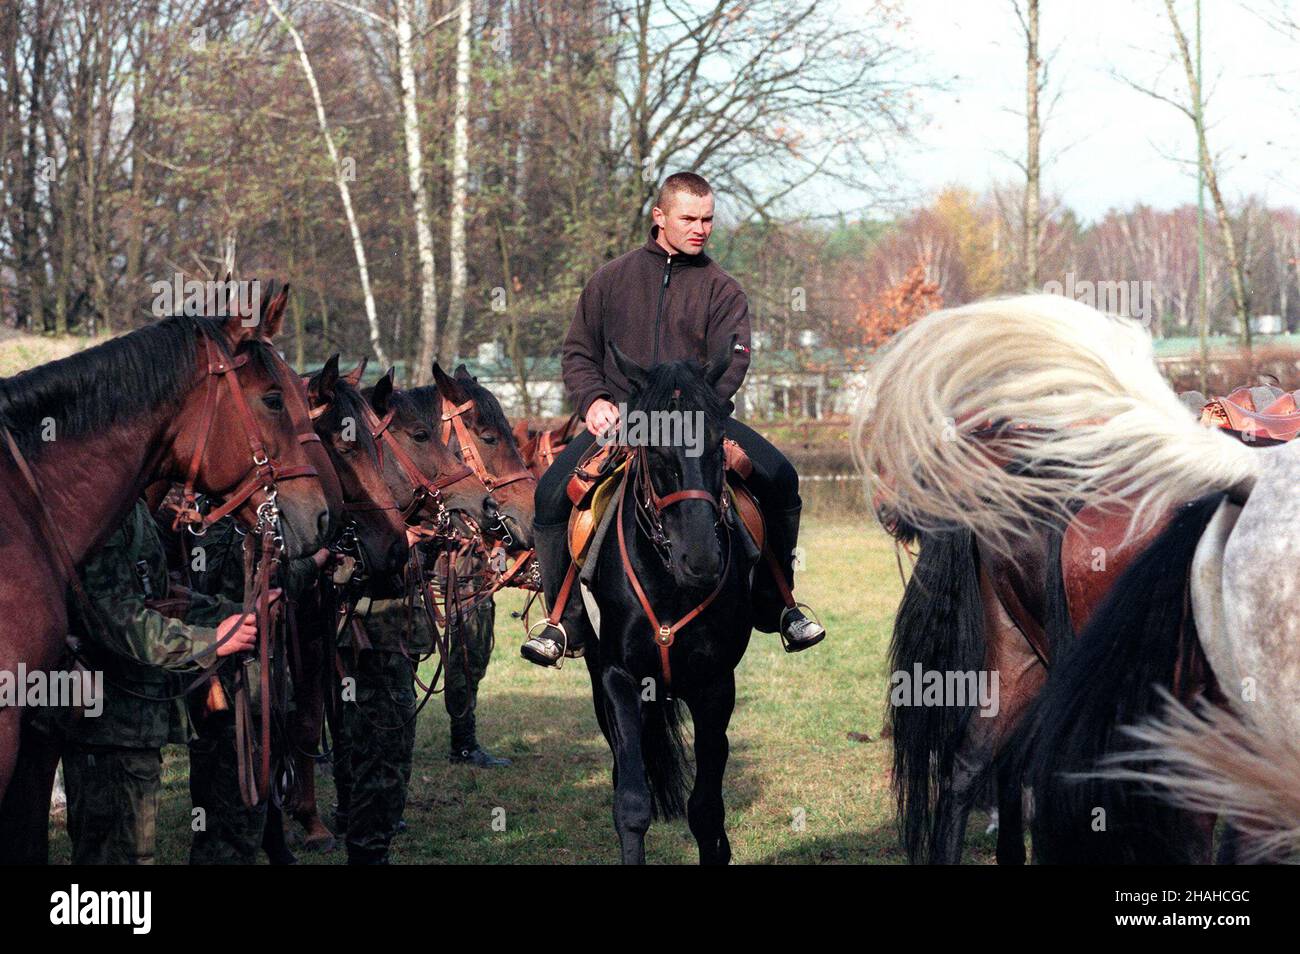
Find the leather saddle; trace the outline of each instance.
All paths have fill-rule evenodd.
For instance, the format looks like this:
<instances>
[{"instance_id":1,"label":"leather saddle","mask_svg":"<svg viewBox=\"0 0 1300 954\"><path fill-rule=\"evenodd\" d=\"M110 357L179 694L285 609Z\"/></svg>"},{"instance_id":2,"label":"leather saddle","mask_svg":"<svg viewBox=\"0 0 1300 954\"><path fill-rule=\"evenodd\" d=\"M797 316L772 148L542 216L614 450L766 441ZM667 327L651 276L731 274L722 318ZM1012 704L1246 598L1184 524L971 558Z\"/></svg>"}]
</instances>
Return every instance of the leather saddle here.
<instances>
[{"instance_id":1,"label":"leather saddle","mask_svg":"<svg viewBox=\"0 0 1300 954\"><path fill-rule=\"evenodd\" d=\"M630 459L626 447L613 444L596 445L579 462L565 489L574 506L568 523L568 545L571 558L581 567L585 562L593 538L609 505L613 501ZM724 439L724 461L727 489L742 524L760 552L765 538L765 527L760 507L743 480L752 473L752 463L741 447L731 439Z\"/></svg>"},{"instance_id":2,"label":"leather saddle","mask_svg":"<svg viewBox=\"0 0 1300 954\"><path fill-rule=\"evenodd\" d=\"M1201 416L1202 423L1232 431L1247 441L1287 442L1300 433L1300 408L1297 403L1297 392L1280 392L1275 389L1239 387L1226 396L1212 400L1203 408ZM1260 406L1266 399L1272 399L1270 403Z\"/></svg>"}]
</instances>

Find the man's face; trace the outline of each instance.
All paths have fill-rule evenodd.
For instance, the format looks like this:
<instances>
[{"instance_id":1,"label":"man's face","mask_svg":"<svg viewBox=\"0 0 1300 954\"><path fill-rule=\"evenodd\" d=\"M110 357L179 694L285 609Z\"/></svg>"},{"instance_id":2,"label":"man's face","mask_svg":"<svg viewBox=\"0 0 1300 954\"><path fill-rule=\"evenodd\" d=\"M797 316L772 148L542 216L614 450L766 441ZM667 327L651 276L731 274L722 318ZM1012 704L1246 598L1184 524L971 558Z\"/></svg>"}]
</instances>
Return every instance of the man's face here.
<instances>
[{"instance_id":1,"label":"man's face","mask_svg":"<svg viewBox=\"0 0 1300 954\"><path fill-rule=\"evenodd\" d=\"M656 206L652 211L653 220L660 229L660 239L665 240L673 249L690 254L698 254L703 250L711 234L713 225L714 205L713 195L696 196L678 190L670 195L667 210Z\"/></svg>"}]
</instances>

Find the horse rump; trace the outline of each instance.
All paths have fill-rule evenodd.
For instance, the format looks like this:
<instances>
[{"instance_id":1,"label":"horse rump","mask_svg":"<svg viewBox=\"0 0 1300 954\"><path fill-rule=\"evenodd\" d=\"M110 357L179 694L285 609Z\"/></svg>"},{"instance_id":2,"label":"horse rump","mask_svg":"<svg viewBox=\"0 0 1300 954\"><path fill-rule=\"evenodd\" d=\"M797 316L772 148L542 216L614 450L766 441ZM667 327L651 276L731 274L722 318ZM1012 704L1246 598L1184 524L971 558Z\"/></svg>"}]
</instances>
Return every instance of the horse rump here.
<instances>
[{"instance_id":1,"label":"horse rump","mask_svg":"<svg viewBox=\"0 0 1300 954\"><path fill-rule=\"evenodd\" d=\"M1034 790L1033 849L1037 862L1074 864L1195 863L1208 860L1209 832L1205 817L1168 803L1147 785L1102 770L1106 760L1134 750L1134 740L1125 728L1157 716L1165 695L1183 691L1208 669L1200 650L1190 605L1189 574L1196 548L1223 495L1218 493L1177 509L1168 526L1121 576L1070 652L1053 667L1045 687L1022 724L1022 733L1016 744L1025 780Z\"/></svg>"}]
</instances>

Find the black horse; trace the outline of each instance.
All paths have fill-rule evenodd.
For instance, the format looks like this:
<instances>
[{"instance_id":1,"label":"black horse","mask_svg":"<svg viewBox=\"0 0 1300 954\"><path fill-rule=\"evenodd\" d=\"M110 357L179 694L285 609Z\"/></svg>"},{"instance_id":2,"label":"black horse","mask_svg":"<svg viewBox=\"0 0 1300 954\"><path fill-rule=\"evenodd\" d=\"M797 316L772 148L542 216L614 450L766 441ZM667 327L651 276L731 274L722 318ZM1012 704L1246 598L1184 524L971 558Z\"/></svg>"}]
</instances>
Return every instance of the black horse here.
<instances>
[{"instance_id":1,"label":"black horse","mask_svg":"<svg viewBox=\"0 0 1300 954\"><path fill-rule=\"evenodd\" d=\"M617 365L630 384L629 416L674 411L702 423L703 440L694 446L642 446L628 449L629 462L611 523L584 571L598 616L599 636L582 620L596 716L614 756L614 819L624 863L644 863L644 838L653 817L674 818L686 812L702 864L726 864L730 859L721 787L728 754L727 728L735 703L734 670L746 650L752 626L748 580L757 552L728 502L724 483L723 422L728 411L713 387L731 362L730 350L706 363L674 362L646 371L614 348ZM687 756L678 708L684 702L694 721L695 783L687 799Z\"/></svg>"}]
</instances>

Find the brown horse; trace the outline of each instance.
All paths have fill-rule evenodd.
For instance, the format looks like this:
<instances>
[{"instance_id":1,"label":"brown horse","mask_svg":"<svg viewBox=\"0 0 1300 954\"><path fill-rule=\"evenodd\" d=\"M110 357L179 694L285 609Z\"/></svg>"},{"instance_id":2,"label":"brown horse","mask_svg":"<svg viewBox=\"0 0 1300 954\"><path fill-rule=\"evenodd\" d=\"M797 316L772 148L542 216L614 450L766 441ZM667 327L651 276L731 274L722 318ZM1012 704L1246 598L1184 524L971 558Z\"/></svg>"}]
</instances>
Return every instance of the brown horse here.
<instances>
[{"instance_id":1,"label":"brown horse","mask_svg":"<svg viewBox=\"0 0 1300 954\"><path fill-rule=\"evenodd\" d=\"M1065 527L1043 527L1021 541L1013 557L965 530L920 534L898 523L891 530L903 546L921 542L920 554L896 616L890 668L893 673L981 671L998 674L997 714L978 718L970 706L890 707L895 756L894 777L903 845L911 860L946 864L960 861L967 817L985 779L996 770L999 807L997 857L1000 864L1020 864L1025 858L1021 809L1021 781L1007 754L1029 708L1043 689L1050 668L1070 648L1124 572L1166 525L1163 520L1141 535L1127 538L1131 514L1116 508L1085 508ZM1240 437L1244 428L1237 416L1230 427L1222 408L1239 409L1244 387L1227 398L1201 401L1204 423L1217 425ZM1180 695L1189 698L1208 687L1195 673L1180 683ZM1265 447L1281 440L1262 425L1249 441ZM1201 833L1208 860L1210 824Z\"/></svg>"},{"instance_id":2,"label":"brown horse","mask_svg":"<svg viewBox=\"0 0 1300 954\"><path fill-rule=\"evenodd\" d=\"M0 417L13 439L0 471L0 572L7 584L1 592L0 668L42 670L59 664L68 630L67 592L75 574L74 567L122 521L146 486L161 480L175 481L227 503L238 519L252 527L262 517L280 520L288 556L313 552L329 532L329 499L339 498L337 481L310 427L307 409L294 377L268 341L280 327L288 288L265 299L260 315L233 314L226 318L172 317L78 354L0 381ZM7 793L18 757L22 709L0 709L0 793ZM17 794L0 810L0 853L16 844L9 820Z\"/></svg>"},{"instance_id":3,"label":"brown horse","mask_svg":"<svg viewBox=\"0 0 1300 954\"><path fill-rule=\"evenodd\" d=\"M552 464L556 457L582 428L581 420L575 412L563 424L555 428L535 428L528 420L522 420L515 425L513 432L520 451L521 456L529 470L538 480Z\"/></svg>"},{"instance_id":4,"label":"brown horse","mask_svg":"<svg viewBox=\"0 0 1300 954\"><path fill-rule=\"evenodd\" d=\"M435 542L474 533L489 522L485 512L486 492L471 470L458 461L406 391L395 390L391 370L372 388L358 393L364 362L346 376L338 377L336 358L309 385L313 414L340 425L350 420L357 432L364 432L377 454L382 487L374 484L344 507L348 514L364 514L378 507L400 516L403 525L418 526ZM329 850L335 838L320 817L315 790L315 748L323 733L327 688L332 683L339 594L323 581L295 607L299 634L311 634L303 639L299 671L295 673L295 709L290 731L295 768L288 809L304 831L308 850ZM365 558L366 595L376 599L402 595L407 542L403 539L401 561L384 566ZM321 435L336 454L356 456L343 440L343 430L330 427L331 436Z\"/></svg>"}]
</instances>

